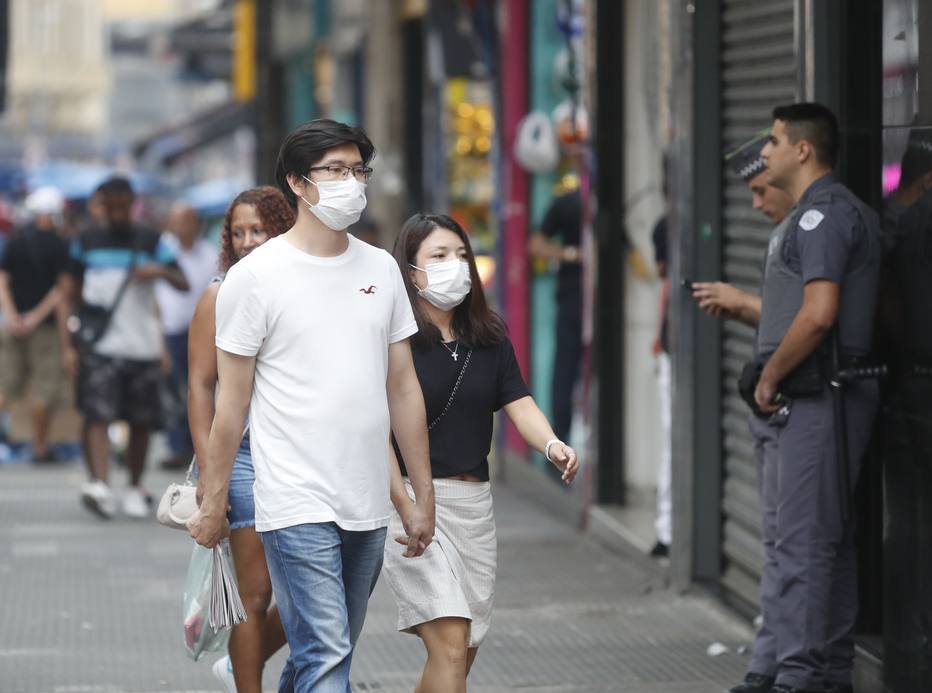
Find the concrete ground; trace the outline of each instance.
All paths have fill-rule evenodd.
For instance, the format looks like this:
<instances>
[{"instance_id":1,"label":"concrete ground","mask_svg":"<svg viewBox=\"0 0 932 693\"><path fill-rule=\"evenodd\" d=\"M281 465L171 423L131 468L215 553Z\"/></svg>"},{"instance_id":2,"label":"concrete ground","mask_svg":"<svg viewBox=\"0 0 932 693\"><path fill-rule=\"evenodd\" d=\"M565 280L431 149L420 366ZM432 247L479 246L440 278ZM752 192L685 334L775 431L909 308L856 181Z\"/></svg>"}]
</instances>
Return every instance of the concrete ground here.
<instances>
[{"instance_id":1,"label":"concrete ground","mask_svg":"<svg viewBox=\"0 0 932 693\"><path fill-rule=\"evenodd\" d=\"M181 639L181 597L185 572L192 544L184 533L163 528L154 521L98 520L79 505L77 489L85 474L78 464L40 466L11 462L0 469L0 693L53 693L186 692L220 690L209 669L215 655L196 663L186 658ZM470 677L470 691L485 693L532 690L545 692L718 693L741 678L746 660L735 651L750 641L750 631L707 597L671 594L650 567L608 551L501 483L494 490L499 536L499 577L492 628ZM383 581L371 601L367 623L354 660L352 678L354 691L412 691L425 656L418 639L394 631L395 607ZM264 687L274 691L285 654L280 653L268 664ZM158 496L172 476L158 470L147 477L147 486ZM723 643L730 651L714 658L706 652L712 643ZM124 473L114 473L115 486L123 485Z\"/></svg>"}]
</instances>

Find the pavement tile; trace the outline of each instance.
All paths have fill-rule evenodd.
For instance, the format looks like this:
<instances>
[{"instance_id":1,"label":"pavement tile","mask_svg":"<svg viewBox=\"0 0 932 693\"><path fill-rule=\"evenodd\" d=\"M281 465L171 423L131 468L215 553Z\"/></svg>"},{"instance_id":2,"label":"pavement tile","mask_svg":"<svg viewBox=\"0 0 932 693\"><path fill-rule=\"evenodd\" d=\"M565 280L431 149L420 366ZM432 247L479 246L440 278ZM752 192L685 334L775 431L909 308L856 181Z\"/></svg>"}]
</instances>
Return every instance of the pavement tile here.
<instances>
[{"instance_id":1,"label":"pavement tile","mask_svg":"<svg viewBox=\"0 0 932 693\"><path fill-rule=\"evenodd\" d=\"M181 642L181 591L192 544L184 533L165 529L152 521L100 520L79 506L78 488L85 475L79 465L5 464L0 471L0 693L189 693L219 690L209 670L214 654L195 664L186 657ZM500 544L500 567L492 629L470 677L470 692L538 691L542 693L718 693L742 677L745 661L733 652L750 638L749 629L706 597L678 595L656 588L657 578L642 565L614 554L554 519L549 513L503 484L493 487ZM383 581L371 600L366 627L354 658L353 691L411 692L425 657L418 638L395 632L395 606ZM273 691L286 654L280 653L268 663L263 686ZM146 480L156 497L173 476L156 470ZM711 642L724 642L732 652L712 659L705 652ZM118 489L124 475L118 469L113 476Z\"/></svg>"}]
</instances>

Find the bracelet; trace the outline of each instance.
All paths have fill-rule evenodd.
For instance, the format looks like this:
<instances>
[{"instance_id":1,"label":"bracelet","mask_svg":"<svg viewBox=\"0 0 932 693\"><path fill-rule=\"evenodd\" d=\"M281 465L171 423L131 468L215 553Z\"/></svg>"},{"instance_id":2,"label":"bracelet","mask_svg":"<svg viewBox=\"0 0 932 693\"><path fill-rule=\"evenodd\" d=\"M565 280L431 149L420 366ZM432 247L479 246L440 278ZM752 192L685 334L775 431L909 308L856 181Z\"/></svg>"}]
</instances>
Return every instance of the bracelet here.
<instances>
[{"instance_id":1,"label":"bracelet","mask_svg":"<svg viewBox=\"0 0 932 693\"><path fill-rule=\"evenodd\" d=\"M550 452L551 446L557 443L564 444L558 439L552 439L546 443L545 447L544 452L546 458L549 462L554 463L550 456Z\"/></svg>"}]
</instances>

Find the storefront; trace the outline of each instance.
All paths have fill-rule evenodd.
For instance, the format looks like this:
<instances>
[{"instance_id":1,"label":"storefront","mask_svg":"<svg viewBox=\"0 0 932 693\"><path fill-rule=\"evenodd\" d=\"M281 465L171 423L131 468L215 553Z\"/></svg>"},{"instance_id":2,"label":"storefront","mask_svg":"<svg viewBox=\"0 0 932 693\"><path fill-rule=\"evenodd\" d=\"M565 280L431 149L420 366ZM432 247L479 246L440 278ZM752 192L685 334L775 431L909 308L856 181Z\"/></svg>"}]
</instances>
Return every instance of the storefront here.
<instances>
[{"instance_id":1,"label":"storefront","mask_svg":"<svg viewBox=\"0 0 932 693\"><path fill-rule=\"evenodd\" d=\"M891 374L887 387L883 420L883 442L885 530L883 536L883 621L885 680L891 691L915 691L932 689L932 603L928 589L932 575L932 466L932 411L929 394L932 383L932 316L928 299L932 270L932 3L922 0L887 0L883 3L882 146L885 233L889 243L881 327Z\"/></svg>"},{"instance_id":2,"label":"storefront","mask_svg":"<svg viewBox=\"0 0 932 693\"><path fill-rule=\"evenodd\" d=\"M890 366L872 445L861 476L857 497L860 561L857 691L917 691L932 688L930 628L932 609L923 586L929 581L930 488L929 460L932 418L924 396L931 347L927 344L929 260L925 250L932 227L932 204L927 192L932 184L932 90L922 77L932 72L932 53L922 40L932 34L932 4L926 0L875 0L855 3L788 0L760 3L743 0L675 1L671 27L677 55L684 56L673 76L673 231L679 256L674 258L674 282L680 277L719 278L750 290L760 285L759 267L769 229L752 208L746 187L722 166L722 154L768 124L774 104L816 99L837 113L842 133L841 177L862 199L883 214L888 255L877 330L877 356ZM674 301L675 382L674 495L676 507L672 569L676 585L704 582L749 618L757 613L757 591L763 556L753 450L746 426L747 411L734 389L737 373L750 354L752 331L700 315L687 294Z\"/></svg>"}]
</instances>

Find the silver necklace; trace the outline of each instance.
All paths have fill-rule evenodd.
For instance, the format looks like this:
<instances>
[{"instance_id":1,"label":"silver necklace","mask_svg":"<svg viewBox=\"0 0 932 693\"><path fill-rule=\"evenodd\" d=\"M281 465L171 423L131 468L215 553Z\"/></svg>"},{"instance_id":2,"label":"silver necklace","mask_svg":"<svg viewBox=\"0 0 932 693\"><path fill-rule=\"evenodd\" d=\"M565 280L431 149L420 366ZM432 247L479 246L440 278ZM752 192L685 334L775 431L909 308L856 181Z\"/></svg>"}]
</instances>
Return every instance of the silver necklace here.
<instances>
[{"instance_id":1,"label":"silver necklace","mask_svg":"<svg viewBox=\"0 0 932 693\"><path fill-rule=\"evenodd\" d=\"M451 349L445 342L441 341L441 343L444 347L450 354L455 363L458 359L458 350L459 344L457 339L455 348Z\"/></svg>"}]
</instances>

